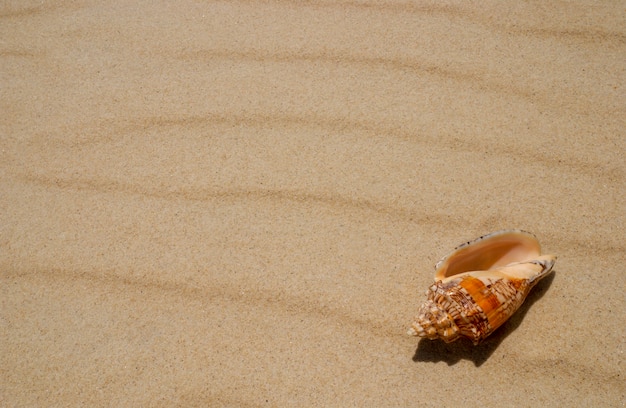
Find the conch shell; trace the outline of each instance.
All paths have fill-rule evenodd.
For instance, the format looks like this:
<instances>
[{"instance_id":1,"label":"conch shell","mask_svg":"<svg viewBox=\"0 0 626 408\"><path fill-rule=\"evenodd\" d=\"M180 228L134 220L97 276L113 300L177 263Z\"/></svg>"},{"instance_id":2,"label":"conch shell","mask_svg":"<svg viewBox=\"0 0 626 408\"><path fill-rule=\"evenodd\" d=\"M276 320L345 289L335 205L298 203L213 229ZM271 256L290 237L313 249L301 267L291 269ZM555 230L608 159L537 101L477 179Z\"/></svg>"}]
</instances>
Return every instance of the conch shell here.
<instances>
[{"instance_id":1,"label":"conch shell","mask_svg":"<svg viewBox=\"0 0 626 408\"><path fill-rule=\"evenodd\" d=\"M543 278L551 272L556 260L554 255L541 255L540 246L536 238L532 234L519 230L503 230L486 235L460 245L450 254L439 261L436 265L435 282L426 293L428 298L420 308L408 334L433 340L438 338L450 343L463 335L477 345L505 322L522 304L532 288Z\"/></svg>"}]
</instances>

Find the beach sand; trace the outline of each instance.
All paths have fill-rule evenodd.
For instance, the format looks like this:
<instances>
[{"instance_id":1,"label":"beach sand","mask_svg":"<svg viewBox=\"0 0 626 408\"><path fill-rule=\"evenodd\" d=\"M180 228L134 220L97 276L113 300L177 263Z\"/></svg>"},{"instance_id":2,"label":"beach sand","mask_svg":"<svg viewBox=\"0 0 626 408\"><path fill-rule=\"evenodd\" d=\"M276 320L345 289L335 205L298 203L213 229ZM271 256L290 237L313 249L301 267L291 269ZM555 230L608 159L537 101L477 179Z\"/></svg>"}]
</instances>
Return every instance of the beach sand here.
<instances>
[{"instance_id":1,"label":"beach sand","mask_svg":"<svg viewBox=\"0 0 626 408\"><path fill-rule=\"evenodd\" d=\"M259 1L64 1L11 1L0 6L0 406L625 406L625 349L626 79L626 10L622 2L498 2ZM545 252L558 255L555 273L536 287L520 311L482 345L421 340L405 334L433 278L433 265L460 243L492 231L517 227L535 233Z\"/></svg>"}]
</instances>

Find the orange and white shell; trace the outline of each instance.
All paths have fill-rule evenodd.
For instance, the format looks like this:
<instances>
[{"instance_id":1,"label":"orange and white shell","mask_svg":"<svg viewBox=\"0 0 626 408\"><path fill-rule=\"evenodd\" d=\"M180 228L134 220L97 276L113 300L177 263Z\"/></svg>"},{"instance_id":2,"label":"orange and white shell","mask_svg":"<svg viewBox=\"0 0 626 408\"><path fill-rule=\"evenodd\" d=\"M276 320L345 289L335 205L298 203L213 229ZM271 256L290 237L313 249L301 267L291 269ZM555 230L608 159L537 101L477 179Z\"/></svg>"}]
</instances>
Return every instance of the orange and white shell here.
<instances>
[{"instance_id":1,"label":"orange and white shell","mask_svg":"<svg viewBox=\"0 0 626 408\"><path fill-rule=\"evenodd\" d=\"M449 343L462 336L470 339L474 344L478 344L500 326L518 309L537 282L551 272L556 260L554 255L541 255L540 245L532 234L519 230L504 230L485 235L461 245L437 263L434 283L427 292L428 298L420 308L408 334L433 340L439 338Z\"/></svg>"}]
</instances>

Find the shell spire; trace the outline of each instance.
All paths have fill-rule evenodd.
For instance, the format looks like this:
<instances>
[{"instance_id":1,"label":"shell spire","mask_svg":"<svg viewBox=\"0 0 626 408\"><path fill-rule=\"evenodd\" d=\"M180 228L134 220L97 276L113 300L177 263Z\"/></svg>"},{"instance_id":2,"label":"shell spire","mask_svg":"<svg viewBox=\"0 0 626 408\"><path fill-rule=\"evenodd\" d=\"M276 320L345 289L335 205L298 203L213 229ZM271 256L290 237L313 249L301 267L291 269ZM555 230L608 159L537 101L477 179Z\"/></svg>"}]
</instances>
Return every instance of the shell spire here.
<instances>
[{"instance_id":1,"label":"shell spire","mask_svg":"<svg viewBox=\"0 0 626 408\"><path fill-rule=\"evenodd\" d=\"M427 292L427 299L421 306L408 334L433 340L438 338L450 343L463 335L477 345L505 322L522 304L532 288L544 277L552 271L557 257L550 255L540 255L540 247L534 235L518 230L505 230L486 235L460 245L450 254L436 264L435 282Z\"/></svg>"}]
</instances>

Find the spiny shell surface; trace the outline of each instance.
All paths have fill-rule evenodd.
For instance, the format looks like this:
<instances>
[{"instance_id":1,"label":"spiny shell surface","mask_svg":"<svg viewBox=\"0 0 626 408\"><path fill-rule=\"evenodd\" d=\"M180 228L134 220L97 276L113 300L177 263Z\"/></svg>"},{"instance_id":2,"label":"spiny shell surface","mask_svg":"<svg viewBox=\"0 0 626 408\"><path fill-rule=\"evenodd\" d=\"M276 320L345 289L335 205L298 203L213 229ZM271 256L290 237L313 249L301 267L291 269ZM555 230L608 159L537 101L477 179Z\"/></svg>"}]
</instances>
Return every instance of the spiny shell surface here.
<instances>
[{"instance_id":1,"label":"spiny shell surface","mask_svg":"<svg viewBox=\"0 0 626 408\"><path fill-rule=\"evenodd\" d=\"M518 230L505 230L486 235L460 245L450 254L437 263L434 283L427 292L427 299L419 309L417 316L408 334L431 339L439 338L450 343L462 336L469 338L474 344L478 344L506 321L521 305L534 285L552 271L556 258L552 255L541 256L539 243L532 234Z\"/></svg>"}]
</instances>

